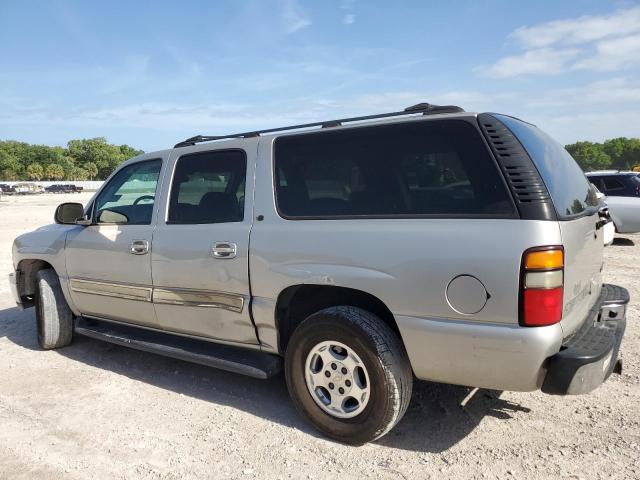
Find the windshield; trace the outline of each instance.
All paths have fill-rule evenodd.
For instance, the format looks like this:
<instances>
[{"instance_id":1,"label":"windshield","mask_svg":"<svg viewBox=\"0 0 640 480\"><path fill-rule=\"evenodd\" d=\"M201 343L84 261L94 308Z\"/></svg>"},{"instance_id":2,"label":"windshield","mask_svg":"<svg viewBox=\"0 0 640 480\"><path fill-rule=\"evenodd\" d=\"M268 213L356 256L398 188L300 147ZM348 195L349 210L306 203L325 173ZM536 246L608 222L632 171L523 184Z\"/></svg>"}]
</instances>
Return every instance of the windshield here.
<instances>
[{"instance_id":1,"label":"windshield","mask_svg":"<svg viewBox=\"0 0 640 480\"><path fill-rule=\"evenodd\" d=\"M519 140L527 151L543 179L553 201L557 214L561 219L594 212L598 202L595 192L582 170L573 158L562 145L538 128L514 118L502 115L494 115L509 128Z\"/></svg>"}]
</instances>

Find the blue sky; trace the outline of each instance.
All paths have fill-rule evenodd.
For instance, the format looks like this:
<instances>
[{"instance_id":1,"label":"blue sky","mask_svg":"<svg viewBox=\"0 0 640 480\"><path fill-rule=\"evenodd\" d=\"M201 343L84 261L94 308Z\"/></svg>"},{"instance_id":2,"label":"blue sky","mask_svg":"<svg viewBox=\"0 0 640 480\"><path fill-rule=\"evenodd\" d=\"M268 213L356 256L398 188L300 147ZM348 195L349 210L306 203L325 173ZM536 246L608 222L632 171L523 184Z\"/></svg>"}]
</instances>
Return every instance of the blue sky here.
<instances>
[{"instance_id":1,"label":"blue sky","mask_svg":"<svg viewBox=\"0 0 640 480\"><path fill-rule=\"evenodd\" d=\"M193 134L218 134L354 115L397 110L422 101L459 105L469 111L495 111L516 115L539 125L565 144L581 139L600 140L617 136L640 136L640 2L579 0L561 1L447 1L384 2L355 0L317 1L289 0L265 1L117 2L0 0L0 138L63 146L69 139L105 136L113 143L126 143L148 151L165 148Z\"/></svg>"}]
</instances>

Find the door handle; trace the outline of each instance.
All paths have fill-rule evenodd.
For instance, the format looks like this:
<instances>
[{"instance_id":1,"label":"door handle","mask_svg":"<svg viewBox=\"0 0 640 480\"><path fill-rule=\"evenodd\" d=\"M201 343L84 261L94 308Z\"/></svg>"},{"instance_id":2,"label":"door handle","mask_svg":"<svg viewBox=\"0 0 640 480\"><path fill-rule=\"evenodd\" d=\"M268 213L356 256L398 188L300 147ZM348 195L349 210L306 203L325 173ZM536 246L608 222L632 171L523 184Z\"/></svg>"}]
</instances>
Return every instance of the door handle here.
<instances>
[{"instance_id":1,"label":"door handle","mask_svg":"<svg viewBox=\"0 0 640 480\"><path fill-rule=\"evenodd\" d=\"M132 240L130 247L130 253L136 255L143 255L149 252L149 240Z\"/></svg>"},{"instance_id":2,"label":"door handle","mask_svg":"<svg viewBox=\"0 0 640 480\"><path fill-rule=\"evenodd\" d=\"M220 259L226 259L235 258L237 254L237 246L235 243L227 242L215 242L213 246L211 251L211 255L215 258Z\"/></svg>"}]
</instances>

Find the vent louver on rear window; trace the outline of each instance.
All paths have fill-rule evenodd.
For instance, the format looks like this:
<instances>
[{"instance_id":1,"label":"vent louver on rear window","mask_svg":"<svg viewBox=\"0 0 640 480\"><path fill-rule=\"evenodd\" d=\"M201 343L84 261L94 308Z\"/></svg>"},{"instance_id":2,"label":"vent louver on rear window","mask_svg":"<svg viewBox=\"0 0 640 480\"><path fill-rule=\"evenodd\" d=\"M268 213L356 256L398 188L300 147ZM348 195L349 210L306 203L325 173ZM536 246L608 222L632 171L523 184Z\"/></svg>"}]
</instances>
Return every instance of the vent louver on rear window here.
<instances>
[{"instance_id":1,"label":"vent louver on rear window","mask_svg":"<svg viewBox=\"0 0 640 480\"><path fill-rule=\"evenodd\" d=\"M539 173L525 149L511 131L501 122L490 114L484 113L477 116L482 131L494 154L505 177L516 202L521 218L533 220L555 220L556 216L549 193Z\"/></svg>"}]
</instances>

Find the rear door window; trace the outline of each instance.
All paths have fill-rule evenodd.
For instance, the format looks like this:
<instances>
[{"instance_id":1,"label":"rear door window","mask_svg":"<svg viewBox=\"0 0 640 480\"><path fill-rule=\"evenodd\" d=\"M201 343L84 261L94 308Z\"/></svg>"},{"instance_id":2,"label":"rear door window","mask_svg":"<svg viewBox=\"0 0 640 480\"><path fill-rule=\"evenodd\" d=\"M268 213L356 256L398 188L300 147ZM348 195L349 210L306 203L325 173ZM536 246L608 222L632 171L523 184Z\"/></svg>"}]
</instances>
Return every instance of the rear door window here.
<instances>
[{"instance_id":1,"label":"rear door window","mask_svg":"<svg viewBox=\"0 0 640 480\"><path fill-rule=\"evenodd\" d=\"M431 120L362 127L328 132L318 132L279 137L275 143L276 196L278 211L286 218L333 218L407 216L464 216L507 217L515 215L515 208L497 166L487 150L476 128L467 122L459 120Z\"/></svg>"},{"instance_id":2,"label":"rear door window","mask_svg":"<svg viewBox=\"0 0 640 480\"><path fill-rule=\"evenodd\" d=\"M598 204L597 196L581 168L563 146L541 130L535 126L514 118L502 115L495 115L495 117L505 124L519 140L527 151L540 174L551 196L558 216L562 219L593 212Z\"/></svg>"},{"instance_id":3,"label":"rear door window","mask_svg":"<svg viewBox=\"0 0 640 480\"><path fill-rule=\"evenodd\" d=\"M612 194L616 192L620 193L625 190L625 185L620 181L612 177L604 177L603 180L605 189L605 193L610 193Z\"/></svg>"},{"instance_id":4,"label":"rear door window","mask_svg":"<svg viewBox=\"0 0 640 480\"><path fill-rule=\"evenodd\" d=\"M176 165L171 192L170 203L167 223L182 224L201 224L235 222L241 222L244 218L244 200L246 165L246 157L244 152L239 150L221 150L185 155L179 158Z\"/></svg>"}]
</instances>

